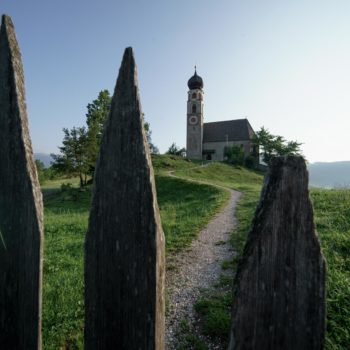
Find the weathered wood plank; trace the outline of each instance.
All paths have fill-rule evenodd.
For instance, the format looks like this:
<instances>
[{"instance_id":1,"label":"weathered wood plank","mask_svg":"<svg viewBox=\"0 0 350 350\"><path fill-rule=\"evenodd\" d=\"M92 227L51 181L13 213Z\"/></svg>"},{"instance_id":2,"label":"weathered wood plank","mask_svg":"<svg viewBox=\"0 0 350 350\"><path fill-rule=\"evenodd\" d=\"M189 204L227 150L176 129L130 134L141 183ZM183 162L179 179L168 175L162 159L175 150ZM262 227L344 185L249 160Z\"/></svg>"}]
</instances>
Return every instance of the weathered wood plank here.
<instances>
[{"instance_id":1,"label":"weathered wood plank","mask_svg":"<svg viewBox=\"0 0 350 350\"><path fill-rule=\"evenodd\" d=\"M32 151L31 142L29 134L25 98L24 78L20 52L12 22L8 16L3 16L0 33L0 236L0 349L19 349L24 350L41 349L41 295L43 224L43 217L42 198Z\"/></svg>"},{"instance_id":2,"label":"weathered wood plank","mask_svg":"<svg viewBox=\"0 0 350 350\"><path fill-rule=\"evenodd\" d=\"M89 350L108 349L164 349L164 237L160 221L155 188L153 170L148 146L143 126L143 120L138 88L136 67L132 49L126 48L124 55L112 102L111 111L105 126L94 182L93 199L85 245L85 348Z\"/></svg>"},{"instance_id":3,"label":"weathered wood plank","mask_svg":"<svg viewBox=\"0 0 350 350\"><path fill-rule=\"evenodd\" d=\"M314 224L313 211L308 192L308 175L305 162L301 157L290 156L273 159L262 190L261 199L255 215L236 277L232 315L232 329L229 349L290 350L310 350L323 348L325 331L325 261L322 255Z\"/></svg>"}]
</instances>

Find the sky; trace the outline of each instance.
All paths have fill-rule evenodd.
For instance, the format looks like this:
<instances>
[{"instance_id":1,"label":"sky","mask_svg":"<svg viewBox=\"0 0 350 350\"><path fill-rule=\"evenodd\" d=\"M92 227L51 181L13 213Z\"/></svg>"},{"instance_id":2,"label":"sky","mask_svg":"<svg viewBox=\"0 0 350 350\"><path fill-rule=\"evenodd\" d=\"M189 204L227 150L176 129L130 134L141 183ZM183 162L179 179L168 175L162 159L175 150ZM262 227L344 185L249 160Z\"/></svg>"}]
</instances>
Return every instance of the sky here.
<instances>
[{"instance_id":1,"label":"sky","mask_svg":"<svg viewBox=\"0 0 350 350\"><path fill-rule=\"evenodd\" d=\"M57 153L63 137L62 127L84 126L87 105L105 88L113 92L124 49L133 46L137 63L142 106L146 119L151 125L153 143L164 153L173 142L182 147L186 145L186 116L187 82L194 72L194 64L204 81L204 122L247 118L255 130L265 127L273 134L282 135L288 140L296 140L303 143L302 150L309 162L350 160L350 1L346 0L154 0L0 0L0 13L10 15L14 23L22 54L25 73L27 104L34 152Z\"/></svg>"}]
</instances>

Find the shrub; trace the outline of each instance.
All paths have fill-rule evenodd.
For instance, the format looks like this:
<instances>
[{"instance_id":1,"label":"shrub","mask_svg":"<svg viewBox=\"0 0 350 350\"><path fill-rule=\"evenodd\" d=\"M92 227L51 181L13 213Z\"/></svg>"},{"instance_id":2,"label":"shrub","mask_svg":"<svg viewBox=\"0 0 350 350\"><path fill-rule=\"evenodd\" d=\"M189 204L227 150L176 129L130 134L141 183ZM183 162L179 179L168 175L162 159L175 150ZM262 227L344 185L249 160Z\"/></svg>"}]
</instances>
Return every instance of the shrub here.
<instances>
[{"instance_id":1,"label":"shrub","mask_svg":"<svg viewBox=\"0 0 350 350\"><path fill-rule=\"evenodd\" d=\"M64 192L69 192L72 188L72 184L70 183L62 183L61 186L61 191Z\"/></svg>"},{"instance_id":2,"label":"shrub","mask_svg":"<svg viewBox=\"0 0 350 350\"><path fill-rule=\"evenodd\" d=\"M230 147L226 147L224 151L224 154L227 159L228 162L234 165L243 165L244 163L244 151L243 147L239 146L234 146Z\"/></svg>"},{"instance_id":3,"label":"shrub","mask_svg":"<svg viewBox=\"0 0 350 350\"><path fill-rule=\"evenodd\" d=\"M255 157L251 155L249 155L249 156L245 158L245 166L250 169L255 169L257 165L257 161L256 157Z\"/></svg>"}]
</instances>

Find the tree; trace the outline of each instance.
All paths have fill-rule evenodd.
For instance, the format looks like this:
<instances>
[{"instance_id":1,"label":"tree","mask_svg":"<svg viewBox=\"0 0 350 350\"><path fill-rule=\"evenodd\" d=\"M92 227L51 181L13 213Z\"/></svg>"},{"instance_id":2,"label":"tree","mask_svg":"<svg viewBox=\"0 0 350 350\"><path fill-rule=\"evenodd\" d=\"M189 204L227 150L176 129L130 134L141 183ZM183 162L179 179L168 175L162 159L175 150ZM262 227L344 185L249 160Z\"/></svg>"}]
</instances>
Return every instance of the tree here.
<instances>
[{"instance_id":1,"label":"tree","mask_svg":"<svg viewBox=\"0 0 350 350\"><path fill-rule=\"evenodd\" d=\"M144 123L144 127L146 134L147 139L149 146L151 155L152 154L159 154L159 150L158 147L153 144L151 136L152 135L152 131L150 129L150 123L145 121Z\"/></svg>"},{"instance_id":2,"label":"tree","mask_svg":"<svg viewBox=\"0 0 350 350\"><path fill-rule=\"evenodd\" d=\"M52 167L59 172L64 173L75 176L79 176L80 180L80 186L83 187L87 182L87 176L89 171L89 167L87 149L87 131L85 127L74 127L70 130L66 128L63 129L64 135L62 143L63 145L59 147L60 153L59 155L53 154L51 155L54 160Z\"/></svg>"},{"instance_id":3,"label":"tree","mask_svg":"<svg viewBox=\"0 0 350 350\"><path fill-rule=\"evenodd\" d=\"M303 144L296 141L288 141L282 136L277 135L273 135L266 129L263 127L258 131L257 131L253 141L254 144L260 148L260 155L262 156L264 163L268 164L273 156L296 155L302 155L300 147Z\"/></svg>"},{"instance_id":4,"label":"tree","mask_svg":"<svg viewBox=\"0 0 350 350\"><path fill-rule=\"evenodd\" d=\"M108 116L111 106L112 98L108 90L101 90L97 98L97 99L87 105L86 123L88 128L87 135L87 159L89 168L89 172L91 176L93 176L100 147L103 132L104 124ZM144 121L144 126L151 153L154 154L158 154L159 152L158 148L153 144L151 137L152 132L150 129L150 123Z\"/></svg>"},{"instance_id":5,"label":"tree","mask_svg":"<svg viewBox=\"0 0 350 350\"><path fill-rule=\"evenodd\" d=\"M181 148L176 145L176 143L172 143L170 147L169 147L167 152L165 153L168 154L175 155L185 157L186 153L186 149L185 148Z\"/></svg>"},{"instance_id":6,"label":"tree","mask_svg":"<svg viewBox=\"0 0 350 350\"><path fill-rule=\"evenodd\" d=\"M93 175L95 168L100 146L102 137L105 120L106 120L110 110L111 102L111 98L110 94L108 90L101 90L97 98L97 99L87 105L86 123L87 125L87 140L86 145L87 159L89 171L90 174Z\"/></svg>"},{"instance_id":7,"label":"tree","mask_svg":"<svg viewBox=\"0 0 350 350\"><path fill-rule=\"evenodd\" d=\"M105 122L108 116L111 106L112 99L108 90L101 90L97 98L87 105L86 121L87 127L74 128L70 130L63 128L64 135L63 146L59 147L61 154L55 155L54 153L52 156L54 160L53 169L56 171L74 176L79 174L81 186L85 185L87 181L87 174L93 177L100 146ZM158 148L152 143L150 125L147 121L144 126L151 153L159 153Z\"/></svg>"},{"instance_id":8,"label":"tree","mask_svg":"<svg viewBox=\"0 0 350 350\"><path fill-rule=\"evenodd\" d=\"M93 176L101 142L103 131L105 121L109 113L111 104L111 97L108 90L101 90L97 98L87 105L86 121L87 127L80 127L69 130L66 128L63 129L64 135L63 146L59 147L61 154L57 155L53 154L52 156L54 160L53 167L56 171L74 176L79 174L81 187L87 183L87 174Z\"/></svg>"}]
</instances>

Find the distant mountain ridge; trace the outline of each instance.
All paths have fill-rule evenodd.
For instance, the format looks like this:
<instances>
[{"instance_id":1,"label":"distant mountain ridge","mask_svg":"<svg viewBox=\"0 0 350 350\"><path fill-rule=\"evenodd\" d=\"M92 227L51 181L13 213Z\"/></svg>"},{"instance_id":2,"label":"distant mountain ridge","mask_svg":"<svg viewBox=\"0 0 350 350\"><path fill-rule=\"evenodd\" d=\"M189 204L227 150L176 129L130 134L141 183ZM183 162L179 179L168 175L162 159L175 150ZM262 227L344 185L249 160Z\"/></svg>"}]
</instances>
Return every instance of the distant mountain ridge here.
<instances>
[{"instance_id":1,"label":"distant mountain ridge","mask_svg":"<svg viewBox=\"0 0 350 350\"><path fill-rule=\"evenodd\" d=\"M52 161L53 161L52 156L51 158L50 154L42 153L34 153L34 156L35 160L39 160L44 163L45 167L49 167L50 166Z\"/></svg>"},{"instance_id":2,"label":"distant mountain ridge","mask_svg":"<svg viewBox=\"0 0 350 350\"><path fill-rule=\"evenodd\" d=\"M338 162L319 162L308 164L309 176L309 182L311 187L336 188L350 188L350 161L340 161Z\"/></svg>"}]
</instances>

